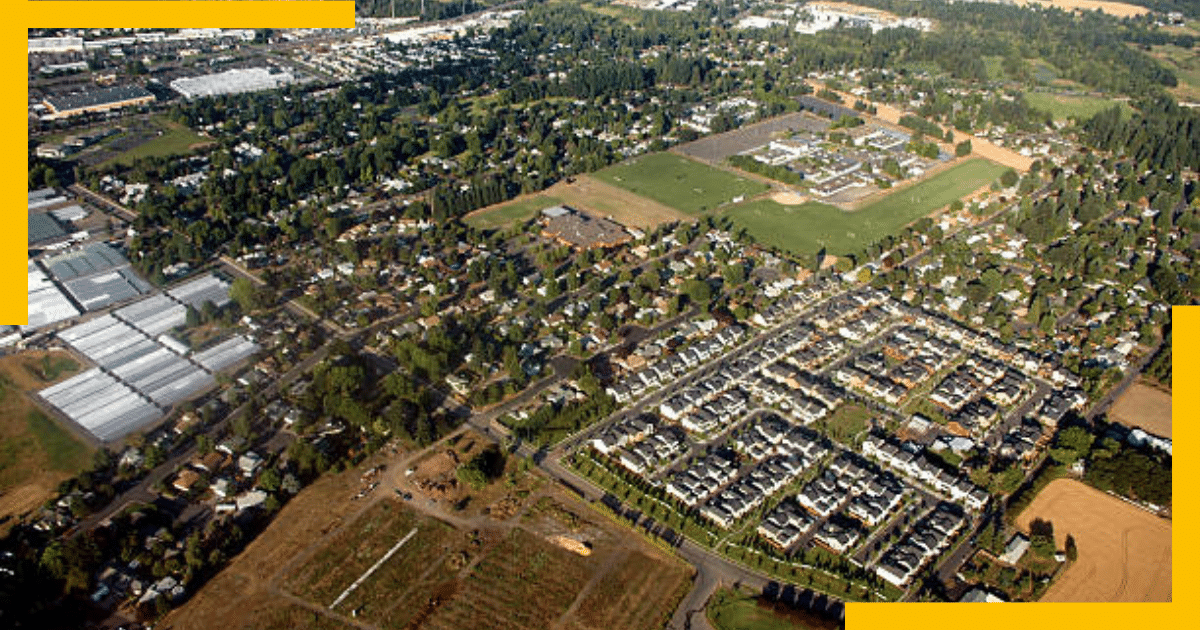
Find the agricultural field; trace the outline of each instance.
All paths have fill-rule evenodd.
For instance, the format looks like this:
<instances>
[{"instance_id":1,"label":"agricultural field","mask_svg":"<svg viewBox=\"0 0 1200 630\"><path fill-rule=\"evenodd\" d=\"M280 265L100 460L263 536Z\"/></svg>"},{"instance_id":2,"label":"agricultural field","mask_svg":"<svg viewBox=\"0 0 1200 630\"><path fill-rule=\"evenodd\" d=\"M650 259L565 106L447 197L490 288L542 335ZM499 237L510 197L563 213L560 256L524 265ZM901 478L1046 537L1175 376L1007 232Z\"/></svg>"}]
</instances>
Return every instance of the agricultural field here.
<instances>
[{"instance_id":1,"label":"agricultural field","mask_svg":"<svg viewBox=\"0 0 1200 630\"><path fill-rule=\"evenodd\" d=\"M1050 112L1056 121L1061 121L1071 118L1082 121L1089 118L1102 111L1118 106L1127 112L1131 110L1126 103L1098 97L1058 94L1043 92L1026 92L1025 97L1030 106L1037 109Z\"/></svg>"},{"instance_id":2,"label":"agricultural field","mask_svg":"<svg viewBox=\"0 0 1200 630\"><path fill-rule=\"evenodd\" d=\"M1172 431L1172 400L1171 393L1141 382L1134 384L1115 401L1111 413L1113 419L1127 426L1140 428L1154 435L1171 439Z\"/></svg>"},{"instance_id":3,"label":"agricultural field","mask_svg":"<svg viewBox=\"0 0 1200 630\"><path fill-rule=\"evenodd\" d=\"M1053 527L1056 547L1062 550L1067 534L1075 539L1079 557L1050 587L1040 601L1061 602L1172 602L1172 526L1170 522L1073 479L1057 479L1049 484L1017 518L1017 526L1026 532L1035 518L1050 522Z\"/></svg>"},{"instance_id":4,"label":"agricultural field","mask_svg":"<svg viewBox=\"0 0 1200 630\"><path fill-rule=\"evenodd\" d=\"M80 366L70 355L60 352L25 352L0 358L0 519L21 514L40 505L51 496L59 483L90 464L92 449L38 408L27 395L64 379L78 371Z\"/></svg>"},{"instance_id":5,"label":"agricultural field","mask_svg":"<svg viewBox=\"0 0 1200 630\"><path fill-rule=\"evenodd\" d=\"M452 451L465 457L475 449L469 432L420 454L377 456L344 473L324 476L286 505L271 525L229 566L163 622L175 628L345 628L364 623L380 629L455 628L471 627L596 629L662 627L691 585L691 567L614 528L603 518L562 491L544 485L538 473L519 473L512 486L499 479L473 497L470 509L453 509L449 500L433 503L413 488L411 504L393 496L407 481L423 475L429 453L446 456ZM385 462L373 500L355 504L352 491L361 488L364 470ZM584 556L552 541L558 535L585 541L591 552Z\"/></svg>"},{"instance_id":6,"label":"agricultural field","mask_svg":"<svg viewBox=\"0 0 1200 630\"><path fill-rule=\"evenodd\" d=\"M1144 15L1150 11L1145 7L1126 3L1104 0L1017 0L1015 4L1022 5L1035 4L1045 6L1055 7L1064 10L1072 10L1089 12L1099 10L1110 15L1123 18Z\"/></svg>"},{"instance_id":7,"label":"agricultural field","mask_svg":"<svg viewBox=\"0 0 1200 630\"><path fill-rule=\"evenodd\" d=\"M764 183L703 164L672 153L653 153L599 171L593 175L596 179L658 202L692 216L696 216L724 205L739 197L747 198L767 191L769 187Z\"/></svg>"},{"instance_id":8,"label":"agricultural field","mask_svg":"<svg viewBox=\"0 0 1200 630\"><path fill-rule=\"evenodd\" d=\"M349 587L396 544L411 532L416 532L386 563L339 605L342 610L352 610L360 606L379 603L370 597L373 585L387 581L398 570L411 574L421 567L427 567L444 553L454 528L432 519L420 517L409 510L401 508L398 502L388 499L376 503L348 527L332 538L319 550L285 579L284 587L308 601L329 606Z\"/></svg>"},{"instance_id":9,"label":"agricultural field","mask_svg":"<svg viewBox=\"0 0 1200 630\"><path fill-rule=\"evenodd\" d=\"M506 229L524 222L532 218L543 209L563 204L562 200L549 195L536 194L531 196L478 210L467 215L464 219L467 224L480 229Z\"/></svg>"},{"instance_id":10,"label":"agricultural field","mask_svg":"<svg viewBox=\"0 0 1200 630\"><path fill-rule=\"evenodd\" d=\"M770 200L759 200L735 206L727 211L736 226L745 228L758 242L788 250L802 256L812 255L824 247L829 254L842 255L854 252L885 235L895 233L908 224L973 192L995 180L1005 171L1004 167L983 159L972 159L950 168L914 185L900 188L882 199L850 213L817 201L789 207Z\"/></svg>"},{"instance_id":11,"label":"agricultural field","mask_svg":"<svg viewBox=\"0 0 1200 630\"><path fill-rule=\"evenodd\" d=\"M663 627L672 614L674 602L682 598L691 586L690 569L677 563L666 562L641 551L634 550L628 552L622 560L597 580L576 609L573 628L589 628L597 630L620 628L632 630L656 630Z\"/></svg>"}]
</instances>

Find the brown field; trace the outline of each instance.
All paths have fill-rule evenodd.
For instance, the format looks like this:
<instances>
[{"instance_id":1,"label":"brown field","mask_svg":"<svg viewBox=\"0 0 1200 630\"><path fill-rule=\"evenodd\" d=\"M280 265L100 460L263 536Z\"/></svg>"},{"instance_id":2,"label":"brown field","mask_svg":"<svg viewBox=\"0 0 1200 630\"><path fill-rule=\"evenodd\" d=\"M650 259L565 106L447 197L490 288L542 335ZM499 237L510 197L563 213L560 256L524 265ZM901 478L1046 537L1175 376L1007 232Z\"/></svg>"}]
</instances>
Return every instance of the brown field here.
<instances>
[{"instance_id":1,"label":"brown field","mask_svg":"<svg viewBox=\"0 0 1200 630\"><path fill-rule=\"evenodd\" d=\"M1128 426L1141 428L1152 434L1171 439L1172 431L1172 393L1139 382L1132 386L1116 400L1111 413L1114 419Z\"/></svg>"},{"instance_id":2,"label":"brown field","mask_svg":"<svg viewBox=\"0 0 1200 630\"><path fill-rule=\"evenodd\" d=\"M389 458L378 456L347 472L323 477L283 508L272 524L232 563L161 623L171 628L285 628L338 629L365 625L384 629L451 628L566 628L599 630L615 627L661 627L691 583L690 567L620 531L566 493L542 482L537 472L525 475L512 487L500 480L471 499L471 509L456 511L416 494L410 503L396 499L393 488L412 489L406 471L416 463L429 464L429 454L443 455L450 445L444 441L428 451ZM333 610L327 606L414 527L419 531ZM361 475L368 467L386 461L380 487L365 500L349 500L362 485ZM584 557L548 542L549 537L563 533L589 542L593 553ZM474 434L467 432L453 447L471 453ZM626 585L633 596L610 597L615 584ZM497 513L495 505L511 500L517 507ZM506 498L492 504L489 499L502 493Z\"/></svg>"},{"instance_id":3,"label":"brown field","mask_svg":"<svg viewBox=\"0 0 1200 630\"><path fill-rule=\"evenodd\" d=\"M594 216L607 217L623 225L641 228L651 228L660 224L678 221L691 221L693 218L672 208L617 187L604 183L585 174L574 178L572 183L560 182L547 190L546 194L562 200L566 205L585 211Z\"/></svg>"},{"instance_id":4,"label":"brown field","mask_svg":"<svg viewBox=\"0 0 1200 630\"><path fill-rule=\"evenodd\" d=\"M1090 12L1098 9L1103 12L1118 17L1130 17L1144 15L1150 12L1147 8L1140 6L1123 3L1100 0L1016 0L1016 4L1021 5L1037 4L1045 6L1051 6L1066 10L1071 9Z\"/></svg>"},{"instance_id":5,"label":"brown field","mask_svg":"<svg viewBox=\"0 0 1200 630\"><path fill-rule=\"evenodd\" d=\"M1079 557L1050 587L1041 600L1051 602L1168 602L1172 600L1171 582L1172 534L1171 522L1160 518L1075 480L1059 479L1050 483L1018 517L1017 526L1028 532L1031 520L1038 518L1052 522L1057 547L1063 549L1068 534L1075 538Z\"/></svg>"},{"instance_id":6,"label":"brown field","mask_svg":"<svg viewBox=\"0 0 1200 630\"><path fill-rule=\"evenodd\" d=\"M45 379L37 370L43 358L59 359L72 357L64 352L28 351L0 358L0 524L0 535L8 528L3 519L20 515L39 506L52 496L58 484L89 463L91 449L67 430L55 424L52 434L36 435L31 428L27 417L39 407L26 395L69 377L76 371L65 371L55 378Z\"/></svg>"},{"instance_id":7,"label":"brown field","mask_svg":"<svg viewBox=\"0 0 1200 630\"><path fill-rule=\"evenodd\" d=\"M219 574L198 591L185 605L170 614L164 622L163 627L204 630L212 628L256 628L264 626L266 617L286 620L296 612L274 581L290 565L305 560L306 550L327 535L334 535L343 524L353 521L368 505L354 503L350 498L360 487L360 474L378 460L370 460L359 467L340 474L327 474L305 489L284 507L271 524ZM381 487L375 492L391 492L387 488ZM322 627L311 622L308 627ZM264 616L256 620L260 611Z\"/></svg>"}]
</instances>

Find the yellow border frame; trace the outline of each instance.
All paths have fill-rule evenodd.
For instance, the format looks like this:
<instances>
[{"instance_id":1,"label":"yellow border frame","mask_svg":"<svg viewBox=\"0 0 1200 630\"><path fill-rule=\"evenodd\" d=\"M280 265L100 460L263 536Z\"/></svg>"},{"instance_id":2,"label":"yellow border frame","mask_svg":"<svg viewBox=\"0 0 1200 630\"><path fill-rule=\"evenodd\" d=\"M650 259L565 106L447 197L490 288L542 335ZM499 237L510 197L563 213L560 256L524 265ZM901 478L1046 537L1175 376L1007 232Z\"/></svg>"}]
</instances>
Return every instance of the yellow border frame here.
<instances>
[{"instance_id":1,"label":"yellow border frame","mask_svg":"<svg viewBox=\"0 0 1200 630\"><path fill-rule=\"evenodd\" d=\"M2 32L0 75L9 77L8 85L27 85L27 41L29 28L71 27L82 28L171 28L175 27L272 28L348 28L354 26L354 3L350 1L307 0L291 2L259 1L97 1L36 2L30 1L8 3L18 14ZM27 103L11 96L0 100L0 113L11 138L10 151L3 156L3 189L11 205L6 218L6 229L0 231L0 324L25 324L28 318L26 270L27 266L27 220L18 211L26 198L27 181L19 179L19 173L28 171Z\"/></svg>"},{"instance_id":2,"label":"yellow border frame","mask_svg":"<svg viewBox=\"0 0 1200 630\"><path fill-rule=\"evenodd\" d=\"M202 27L341 28L353 26L353 2L311 0L281 3L270 1L182 1L159 2L98 0L75 2L21 2L18 9L22 18L5 29L3 64L0 71L10 78L9 84L27 84L27 65L18 62L27 59L27 28L58 26L128 28ZM846 614L848 629L927 630L931 627L1012 630L1031 625L1036 628L1134 628L1145 624L1182 625L1195 605L1194 594L1197 581L1193 573L1177 569L1193 566L1195 544L1172 528L1173 543L1188 540L1189 544L1173 552L1172 592L1175 602L1164 604L1044 604L977 607L934 604L848 604ZM0 301L0 322L25 323L28 314L25 298L26 220L13 216L8 229L0 232L0 288L8 298ZM1173 314L1176 362L1174 380L1182 385L1173 405L1184 413L1200 409L1200 392L1192 389L1200 366L1195 350L1200 347L1200 307L1174 307ZM16 215L26 197L17 164L28 159L26 126L27 104L11 98L0 99L0 110L14 138L25 139L17 152L5 154L4 183ZM1175 464L1175 488L1190 488L1189 482L1196 479L1195 464L1186 454L1197 433L1187 422L1173 425L1175 448L1185 453L1181 464ZM1176 493L1173 518L1187 524L1194 523L1198 504L1186 494Z\"/></svg>"}]
</instances>

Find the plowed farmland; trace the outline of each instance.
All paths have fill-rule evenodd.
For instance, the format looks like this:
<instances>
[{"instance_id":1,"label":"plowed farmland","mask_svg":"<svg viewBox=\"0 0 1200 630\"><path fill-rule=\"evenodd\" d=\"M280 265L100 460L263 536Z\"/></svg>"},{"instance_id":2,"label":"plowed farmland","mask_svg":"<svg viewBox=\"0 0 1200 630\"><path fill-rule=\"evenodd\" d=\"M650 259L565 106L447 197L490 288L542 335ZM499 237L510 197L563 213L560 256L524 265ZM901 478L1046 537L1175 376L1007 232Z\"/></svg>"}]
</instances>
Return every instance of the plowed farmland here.
<instances>
[{"instance_id":1,"label":"plowed farmland","mask_svg":"<svg viewBox=\"0 0 1200 630\"><path fill-rule=\"evenodd\" d=\"M1067 534L1075 538L1079 557L1052 585L1040 601L1055 602L1166 602L1172 599L1172 555L1171 522L1156 516L1075 480L1059 479L1050 483L1018 518L1017 526L1027 531L1034 518L1049 521L1053 526L1057 548L1064 548Z\"/></svg>"}]
</instances>

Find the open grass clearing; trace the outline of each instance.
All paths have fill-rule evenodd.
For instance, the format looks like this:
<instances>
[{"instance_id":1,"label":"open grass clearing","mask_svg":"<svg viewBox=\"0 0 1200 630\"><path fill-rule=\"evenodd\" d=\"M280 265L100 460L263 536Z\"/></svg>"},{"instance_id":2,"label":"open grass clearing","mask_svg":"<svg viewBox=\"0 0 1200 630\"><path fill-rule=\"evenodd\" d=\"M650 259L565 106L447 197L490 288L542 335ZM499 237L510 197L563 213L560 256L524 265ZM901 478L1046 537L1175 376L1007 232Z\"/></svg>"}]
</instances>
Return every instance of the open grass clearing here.
<instances>
[{"instance_id":1,"label":"open grass clearing","mask_svg":"<svg viewBox=\"0 0 1200 630\"><path fill-rule=\"evenodd\" d=\"M663 152L644 155L605 169L593 174L596 179L653 200L693 216L712 210L739 198L748 198L766 191L770 188L762 182L709 166L675 154Z\"/></svg>"},{"instance_id":2,"label":"open grass clearing","mask_svg":"<svg viewBox=\"0 0 1200 630\"><path fill-rule=\"evenodd\" d=\"M646 229L665 223L690 220L690 216L676 209L587 175L575 177L572 182L560 182L547 190L551 196L562 200L564 204L587 213L593 216L609 218L623 225Z\"/></svg>"},{"instance_id":3,"label":"open grass clearing","mask_svg":"<svg viewBox=\"0 0 1200 630\"><path fill-rule=\"evenodd\" d=\"M805 256L814 254L823 248L830 254L843 255L857 252L866 245L888 234L895 234L905 226L996 180L1005 171L1004 167L986 160L976 158L965 161L913 185L900 188L887 196L858 210L848 212L818 201L795 206L786 206L771 200L759 200L737 205L726 211L736 226L745 228L749 234L759 242Z\"/></svg>"},{"instance_id":4,"label":"open grass clearing","mask_svg":"<svg viewBox=\"0 0 1200 630\"><path fill-rule=\"evenodd\" d=\"M715 630L831 630L839 625L790 608L780 604L769 604L757 596L744 591L727 588L720 588L711 597L705 610L709 621Z\"/></svg>"},{"instance_id":5,"label":"open grass clearing","mask_svg":"<svg viewBox=\"0 0 1200 630\"><path fill-rule=\"evenodd\" d=\"M1170 90L1180 100L1190 102L1200 102L1200 51L1178 47L1173 45L1153 46L1150 54L1172 70L1178 79L1178 85Z\"/></svg>"},{"instance_id":6,"label":"open grass clearing","mask_svg":"<svg viewBox=\"0 0 1200 630\"><path fill-rule=\"evenodd\" d=\"M551 195L538 194L482 209L469 214L464 218L467 224L480 229L493 229L504 230L525 222L537 215L540 210L565 203L560 199Z\"/></svg>"},{"instance_id":7,"label":"open grass clearing","mask_svg":"<svg viewBox=\"0 0 1200 630\"><path fill-rule=\"evenodd\" d=\"M1053 7L1067 11L1093 12L1097 10L1116 17L1124 18L1144 15L1150 12L1148 8L1141 6L1126 3L1103 0L1016 0L1017 5L1039 5L1047 7Z\"/></svg>"},{"instance_id":8,"label":"open grass clearing","mask_svg":"<svg viewBox=\"0 0 1200 630\"><path fill-rule=\"evenodd\" d=\"M1100 97L1059 94L1044 92L1026 92L1025 97L1030 106L1036 109L1050 112L1056 121L1060 121L1072 118L1082 121L1089 118L1102 111L1118 106L1127 112L1132 111L1127 103Z\"/></svg>"},{"instance_id":9,"label":"open grass clearing","mask_svg":"<svg viewBox=\"0 0 1200 630\"><path fill-rule=\"evenodd\" d=\"M848 403L840 406L828 417L820 421L827 434L837 440L844 442L866 429L871 416L870 410L858 403Z\"/></svg>"},{"instance_id":10,"label":"open grass clearing","mask_svg":"<svg viewBox=\"0 0 1200 630\"><path fill-rule=\"evenodd\" d=\"M51 497L58 483L82 470L91 463L92 448L39 409L28 395L68 376L66 361L74 361L67 354L31 351L0 357L0 519L21 514L35 508ZM45 361L51 366L55 378L47 379L37 372Z\"/></svg>"}]
</instances>

